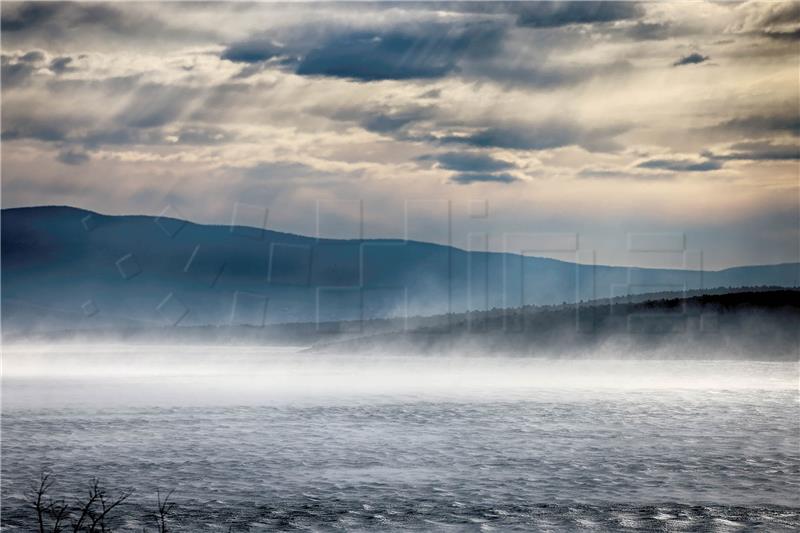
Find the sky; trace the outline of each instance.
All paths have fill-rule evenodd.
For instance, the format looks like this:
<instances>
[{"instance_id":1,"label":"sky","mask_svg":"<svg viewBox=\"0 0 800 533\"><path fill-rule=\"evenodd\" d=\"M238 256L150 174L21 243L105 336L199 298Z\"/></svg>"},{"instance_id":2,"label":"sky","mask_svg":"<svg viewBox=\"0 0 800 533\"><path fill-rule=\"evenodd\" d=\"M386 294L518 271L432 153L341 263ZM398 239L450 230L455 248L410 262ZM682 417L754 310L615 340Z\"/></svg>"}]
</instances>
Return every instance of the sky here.
<instances>
[{"instance_id":1,"label":"sky","mask_svg":"<svg viewBox=\"0 0 800 533\"><path fill-rule=\"evenodd\" d=\"M205 223L263 225L271 229L324 237L404 238L602 264L718 269L740 265L799 261L800 228L800 2L745 2L321 3L2 3L2 206L69 205L111 214L163 214Z\"/></svg>"}]
</instances>

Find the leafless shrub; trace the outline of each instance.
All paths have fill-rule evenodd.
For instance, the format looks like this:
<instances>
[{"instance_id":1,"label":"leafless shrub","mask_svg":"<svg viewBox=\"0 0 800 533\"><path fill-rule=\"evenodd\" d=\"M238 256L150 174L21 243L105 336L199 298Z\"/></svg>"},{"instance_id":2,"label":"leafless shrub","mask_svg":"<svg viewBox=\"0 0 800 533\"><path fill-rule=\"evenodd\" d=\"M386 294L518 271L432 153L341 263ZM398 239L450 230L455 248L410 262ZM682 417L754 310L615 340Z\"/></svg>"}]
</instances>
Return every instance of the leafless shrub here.
<instances>
[{"instance_id":1,"label":"leafless shrub","mask_svg":"<svg viewBox=\"0 0 800 533\"><path fill-rule=\"evenodd\" d=\"M45 527L44 518L46 514L49 514L50 505L47 501L47 493L52 486L53 482L50 478L50 473L42 473L38 487L34 488L32 498L32 505L36 513L39 533L45 533Z\"/></svg>"},{"instance_id":2,"label":"leafless shrub","mask_svg":"<svg viewBox=\"0 0 800 533\"><path fill-rule=\"evenodd\" d=\"M159 533L168 533L167 523L166 519L174 507L174 503L169 501L169 500L173 492L171 489L162 500L160 491L157 491L158 511L157 519L158 523Z\"/></svg>"},{"instance_id":3,"label":"leafless shrub","mask_svg":"<svg viewBox=\"0 0 800 533\"><path fill-rule=\"evenodd\" d=\"M116 496L110 495L101 485L98 479L92 479L86 496L71 505L67 504L64 499L53 500L50 493L55 481L49 473L42 473L39 482L31 491L29 501L35 512L38 533L112 533L111 518L114 511L131 496L132 491L125 491ZM155 519L158 533L168 533L172 531L168 526L169 519L175 507L175 503L171 500L173 489L164 494L157 490L157 511L148 514L147 520Z\"/></svg>"},{"instance_id":4,"label":"leafless shrub","mask_svg":"<svg viewBox=\"0 0 800 533\"><path fill-rule=\"evenodd\" d=\"M96 478L91 481L86 498L78 501L73 505L68 505L63 499L53 500L49 494L54 482L49 473L42 473L39 483L34 489L31 496L31 504L36 513L38 533L60 533L70 530L74 533L111 533L110 520L113 511L121 504L130 497L131 492L123 492L117 496L110 496Z\"/></svg>"}]
</instances>

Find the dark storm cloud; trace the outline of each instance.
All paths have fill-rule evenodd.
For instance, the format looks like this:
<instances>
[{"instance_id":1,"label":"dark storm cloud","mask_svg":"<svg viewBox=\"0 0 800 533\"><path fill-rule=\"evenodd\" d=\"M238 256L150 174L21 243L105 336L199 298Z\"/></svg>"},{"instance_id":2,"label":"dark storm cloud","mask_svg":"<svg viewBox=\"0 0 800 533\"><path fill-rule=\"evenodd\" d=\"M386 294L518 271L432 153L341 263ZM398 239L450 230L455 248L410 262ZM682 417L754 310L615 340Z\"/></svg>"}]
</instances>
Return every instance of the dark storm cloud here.
<instances>
[{"instance_id":1,"label":"dark storm cloud","mask_svg":"<svg viewBox=\"0 0 800 533\"><path fill-rule=\"evenodd\" d=\"M314 112L332 119L354 123L369 131L401 140L439 145L461 145L476 148L498 148L520 150L544 150L572 146L579 146L589 151L617 151L620 147L614 138L629 129L627 125L593 128L567 121L550 121L527 125L519 123L505 124L498 122L489 127L476 128L476 124L449 114L445 116L434 106L409 106L395 109L386 107L338 109L332 112L318 107ZM434 131L450 132L442 134L433 134Z\"/></svg>"},{"instance_id":2,"label":"dark storm cloud","mask_svg":"<svg viewBox=\"0 0 800 533\"><path fill-rule=\"evenodd\" d=\"M485 148L491 147L521 150L543 150L559 148L569 146L580 146L590 151L612 151L619 148L618 144L614 141L614 137L627 129L622 126L608 128L586 129L574 123L562 122L551 122L526 127L518 126L502 126L487 128L465 135L449 135L438 139L445 143L456 143Z\"/></svg>"},{"instance_id":3,"label":"dark storm cloud","mask_svg":"<svg viewBox=\"0 0 800 533\"><path fill-rule=\"evenodd\" d=\"M778 40L787 41L791 41L800 40L800 27L799 29L784 31L766 31L762 32L762 35L771 39Z\"/></svg>"},{"instance_id":4,"label":"dark storm cloud","mask_svg":"<svg viewBox=\"0 0 800 533\"><path fill-rule=\"evenodd\" d=\"M156 144L162 142L163 138L160 133L155 130L141 130L136 128L114 127L93 129L84 134L79 136L71 136L70 141L83 143L87 147L95 148L106 145L143 145Z\"/></svg>"},{"instance_id":5,"label":"dark storm cloud","mask_svg":"<svg viewBox=\"0 0 800 533\"><path fill-rule=\"evenodd\" d=\"M0 24L3 32L17 32L29 34L51 32L57 36L69 31L92 26L103 28L118 33L131 33L141 29L132 24L133 20L129 19L121 10L108 4L95 3L49 2L28 2L4 7Z\"/></svg>"},{"instance_id":6,"label":"dark storm cloud","mask_svg":"<svg viewBox=\"0 0 800 533\"><path fill-rule=\"evenodd\" d=\"M734 118L720 123L710 129L721 130L731 130L740 132L749 135L760 135L766 133L789 133L795 135L800 135L800 109L797 104L787 105L784 112L777 114L754 115Z\"/></svg>"},{"instance_id":7,"label":"dark storm cloud","mask_svg":"<svg viewBox=\"0 0 800 533\"><path fill-rule=\"evenodd\" d=\"M624 30L624 35L629 38L637 41L658 40L664 40L674 35L674 30L670 24L661 22L642 22L640 21Z\"/></svg>"},{"instance_id":8,"label":"dark storm cloud","mask_svg":"<svg viewBox=\"0 0 800 533\"><path fill-rule=\"evenodd\" d=\"M41 51L33 50L22 55L18 60L31 63L35 63L43 61L45 59L45 55Z\"/></svg>"},{"instance_id":9,"label":"dark storm cloud","mask_svg":"<svg viewBox=\"0 0 800 533\"><path fill-rule=\"evenodd\" d=\"M460 143L478 147L494 147L511 149L540 150L556 148L574 144L578 135L576 127L569 125L557 125L543 128L539 128L535 131L519 128L496 127L484 129L464 136L458 135L451 135L440 139L446 143Z\"/></svg>"},{"instance_id":10,"label":"dark storm cloud","mask_svg":"<svg viewBox=\"0 0 800 533\"><path fill-rule=\"evenodd\" d=\"M695 52L681 58L673 63L673 66L677 67L678 66L703 63L711 58Z\"/></svg>"},{"instance_id":11,"label":"dark storm cloud","mask_svg":"<svg viewBox=\"0 0 800 533\"><path fill-rule=\"evenodd\" d=\"M636 2L618 1L593 1L553 2L544 1L540 2L523 2L510 4L513 11L517 12L517 25L537 28L556 27L578 24L585 24L606 23L639 18L643 15L643 8Z\"/></svg>"},{"instance_id":12,"label":"dark storm cloud","mask_svg":"<svg viewBox=\"0 0 800 533\"><path fill-rule=\"evenodd\" d=\"M421 79L442 77L455 70L462 58L492 56L499 52L506 30L505 26L489 22L474 23L423 23L394 28L384 31L331 31L318 42L318 37L310 35L292 36L294 40L285 46L279 46L271 38L255 37L230 44L221 54L222 59L244 63L258 63L282 57L282 66L294 66L296 73L301 75L346 78L362 81Z\"/></svg>"},{"instance_id":13,"label":"dark storm cloud","mask_svg":"<svg viewBox=\"0 0 800 533\"><path fill-rule=\"evenodd\" d=\"M698 161L682 159L683 160L663 159L651 159L638 164L637 167L646 169L667 170L675 172L704 172L718 170L722 168L722 164L718 161L709 159Z\"/></svg>"},{"instance_id":14,"label":"dark storm cloud","mask_svg":"<svg viewBox=\"0 0 800 533\"><path fill-rule=\"evenodd\" d=\"M516 87L527 87L545 89L554 89L565 86L576 85L600 77L617 78L633 71L633 65L625 59L602 64L557 65L537 64L541 59L526 62L525 67L521 69L519 60L509 58L502 54L496 58L466 62L460 66L459 72L464 80L475 79L490 79L505 86Z\"/></svg>"},{"instance_id":15,"label":"dark storm cloud","mask_svg":"<svg viewBox=\"0 0 800 533\"><path fill-rule=\"evenodd\" d=\"M33 50L18 56L3 54L0 57L0 65L2 68L2 80L3 86L7 88L14 87L26 84L30 78L36 71L38 64L45 60L45 54L37 50Z\"/></svg>"},{"instance_id":16,"label":"dark storm cloud","mask_svg":"<svg viewBox=\"0 0 800 533\"><path fill-rule=\"evenodd\" d=\"M5 89L22 85L26 83L37 68L30 63L21 61L13 62L4 55L0 66L3 88Z\"/></svg>"},{"instance_id":17,"label":"dark storm cloud","mask_svg":"<svg viewBox=\"0 0 800 533\"><path fill-rule=\"evenodd\" d=\"M94 149L104 146L145 145L214 145L234 142L237 137L235 133L215 126L193 125L185 125L178 128L163 128L157 127L147 128L119 125L97 126L90 117L65 116L53 117L40 117L35 115L14 113L4 114L2 137L4 141L23 139L32 139L45 142L67 142L74 145L81 145L87 148Z\"/></svg>"},{"instance_id":18,"label":"dark storm cloud","mask_svg":"<svg viewBox=\"0 0 800 533\"><path fill-rule=\"evenodd\" d=\"M442 77L455 70L460 60L465 57L491 56L498 52L505 32L502 26L490 22L460 26L434 24L417 28L397 29L379 33L359 32L336 36L313 49L300 60L296 72L301 75L317 75L355 79L360 81L395 80Z\"/></svg>"},{"instance_id":19,"label":"dark storm cloud","mask_svg":"<svg viewBox=\"0 0 800 533\"><path fill-rule=\"evenodd\" d=\"M57 156L57 160L68 165L80 165L88 162L90 158L88 154L85 152L73 149L64 149L59 152Z\"/></svg>"},{"instance_id":20,"label":"dark storm cloud","mask_svg":"<svg viewBox=\"0 0 800 533\"><path fill-rule=\"evenodd\" d=\"M774 144L770 142L755 141L753 142L744 142L732 144L729 152L722 154L707 153L708 156L718 160L739 160L762 161L777 161L800 160L800 144Z\"/></svg>"},{"instance_id":21,"label":"dark storm cloud","mask_svg":"<svg viewBox=\"0 0 800 533\"><path fill-rule=\"evenodd\" d=\"M495 172L514 168L514 165L505 161L497 159L489 155L484 154L461 152L446 152L448 153L426 155L417 158L422 161L436 161L439 167L450 170L472 173L480 173Z\"/></svg>"},{"instance_id":22,"label":"dark storm cloud","mask_svg":"<svg viewBox=\"0 0 800 533\"><path fill-rule=\"evenodd\" d=\"M371 116L365 117L360 123L363 128L369 131L382 134L396 132L417 121L424 117L413 111L388 114L381 113Z\"/></svg>"},{"instance_id":23,"label":"dark storm cloud","mask_svg":"<svg viewBox=\"0 0 800 533\"><path fill-rule=\"evenodd\" d=\"M409 106L398 109L393 109L388 107L358 108L350 108L338 109L332 112L322 109L312 109L313 112L326 116L334 120L353 122L368 131L379 134L400 138L408 138L406 130L417 123L431 120L435 117L436 109L431 106Z\"/></svg>"},{"instance_id":24,"label":"dark storm cloud","mask_svg":"<svg viewBox=\"0 0 800 533\"><path fill-rule=\"evenodd\" d=\"M162 18L152 16L137 8L135 3L69 2L38 2L4 3L0 23L4 45L10 42L41 41L60 42L75 39L83 41L94 40L104 45L124 39L139 41L146 38L150 41L208 40L218 38L214 31L190 29L183 27L172 27Z\"/></svg>"},{"instance_id":25,"label":"dark storm cloud","mask_svg":"<svg viewBox=\"0 0 800 533\"><path fill-rule=\"evenodd\" d=\"M496 183L507 184L518 180L518 178L506 173L492 173L470 172L465 172L452 175L449 179L453 182L458 184L465 185L475 183Z\"/></svg>"},{"instance_id":26,"label":"dark storm cloud","mask_svg":"<svg viewBox=\"0 0 800 533\"><path fill-rule=\"evenodd\" d=\"M6 141L20 139L33 139L48 142L62 141L67 139L71 132L88 126L91 120L87 117L85 118L73 116L41 116L34 113L30 113L26 110L14 109L3 109L3 122L2 139Z\"/></svg>"},{"instance_id":27,"label":"dark storm cloud","mask_svg":"<svg viewBox=\"0 0 800 533\"><path fill-rule=\"evenodd\" d=\"M361 4L374 8L397 9L399 5L404 9L410 10L497 15L510 15L515 20L517 25L538 28L552 28L573 25L600 24L640 18L644 11L640 3L625 1L475 1L432 2L374 2Z\"/></svg>"},{"instance_id":28,"label":"dark storm cloud","mask_svg":"<svg viewBox=\"0 0 800 533\"><path fill-rule=\"evenodd\" d=\"M61 56L53 59L50 63L49 67L51 71L57 74L61 74L67 72L77 70L69 64L73 62L73 58L66 56Z\"/></svg>"},{"instance_id":29,"label":"dark storm cloud","mask_svg":"<svg viewBox=\"0 0 800 533\"><path fill-rule=\"evenodd\" d=\"M263 38L254 38L230 44L221 54L221 58L227 60L234 62L254 63L266 61L285 53L284 49L269 39Z\"/></svg>"},{"instance_id":30,"label":"dark storm cloud","mask_svg":"<svg viewBox=\"0 0 800 533\"><path fill-rule=\"evenodd\" d=\"M410 2L402 4L407 8L464 13L493 14L509 14L515 17L517 25L538 28L549 28L583 24L607 23L638 18L644 13L639 3L624 1L510 1L482 1L468 2Z\"/></svg>"},{"instance_id":31,"label":"dark storm cloud","mask_svg":"<svg viewBox=\"0 0 800 533\"><path fill-rule=\"evenodd\" d=\"M54 2L32 2L19 5L17 9L9 9L8 4L3 11L0 21L0 27L3 32L12 32L29 30L40 26L52 20L65 8L67 4Z\"/></svg>"},{"instance_id":32,"label":"dark storm cloud","mask_svg":"<svg viewBox=\"0 0 800 533\"><path fill-rule=\"evenodd\" d=\"M525 4L509 3L442 4L441 10L472 11L487 15L486 20L470 20L454 17L448 22L421 21L414 24L404 23L384 28L355 30L341 26L325 26L316 31L302 30L255 35L229 44L221 54L222 59L248 64L236 77L245 78L261 71L267 62L291 70L300 75L342 78L365 82L388 80L435 79L455 75L465 79L487 79L509 85L548 88L577 84L599 76L615 76L632 70L632 65L623 59L600 65L560 64L551 57L554 51L564 46L575 48L580 43L592 44L588 34L578 29L562 31L558 28L575 23L610 20L614 14L639 12L639 7L629 3L602 4L589 2ZM515 29L513 17L498 17L494 15L513 15L518 13L543 28L556 29L542 33ZM392 9L434 9L434 4L420 7L415 4L392 4Z\"/></svg>"},{"instance_id":33,"label":"dark storm cloud","mask_svg":"<svg viewBox=\"0 0 800 533\"><path fill-rule=\"evenodd\" d=\"M321 108L312 109L314 113L336 120L354 123L366 130L400 140L438 145L461 145L476 148L498 148L520 150L545 150L570 146L579 146L589 151L616 151L621 147L614 138L627 130L630 126L622 124L608 127L591 128L569 121L553 121L536 123L528 125L518 123L506 124L499 122L492 126L484 128L476 128L476 124L452 115L443 116L440 110L433 106L409 106L395 109L380 107L339 109L332 111ZM433 134L434 131L450 132L442 134Z\"/></svg>"}]
</instances>

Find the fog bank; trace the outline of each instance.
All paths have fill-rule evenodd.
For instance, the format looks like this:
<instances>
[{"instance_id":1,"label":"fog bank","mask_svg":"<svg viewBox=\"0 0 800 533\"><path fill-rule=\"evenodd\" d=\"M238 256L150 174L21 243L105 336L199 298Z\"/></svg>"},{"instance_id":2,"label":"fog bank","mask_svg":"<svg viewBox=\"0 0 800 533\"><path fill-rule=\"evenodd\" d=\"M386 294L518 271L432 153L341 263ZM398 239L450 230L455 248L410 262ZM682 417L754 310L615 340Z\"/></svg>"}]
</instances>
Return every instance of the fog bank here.
<instances>
[{"instance_id":1,"label":"fog bank","mask_svg":"<svg viewBox=\"0 0 800 533\"><path fill-rule=\"evenodd\" d=\"M569 394L680 390L797 390L799 366L794 362L597 359L544 359L501 357L428 357L405 354L333 355L311 355L294 348L258 348L224 347L28 345L3 348L3 409L86 407L99 409L118 406L255 405L289 402L471 400L521 399L542 393Z\"/></svg>"}]
</instances>

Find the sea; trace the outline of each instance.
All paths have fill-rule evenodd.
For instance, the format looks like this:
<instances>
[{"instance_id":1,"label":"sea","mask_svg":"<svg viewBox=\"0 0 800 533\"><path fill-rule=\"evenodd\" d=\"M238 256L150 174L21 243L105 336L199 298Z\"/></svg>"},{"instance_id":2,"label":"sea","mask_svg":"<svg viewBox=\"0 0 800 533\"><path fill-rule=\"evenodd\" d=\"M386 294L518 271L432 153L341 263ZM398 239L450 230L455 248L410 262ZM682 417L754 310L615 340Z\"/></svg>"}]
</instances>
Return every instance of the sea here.
<instances>
[{"instance_id":1,"label":"sea","mask_svg":"<svg viewBox=\"0 0 800 533\"><path fill-rule=\"evenodd\" d=\"M84 498L94 478L110 497L131 493L109 516L107 526L116 531L159 531L155 515L160 497L174 503L165 525L173 532L356 531L797 531L800 526L800 369L796 362L686 359L639 360L631 353L619 357L540 359L481 355L437 357L411 354L314 355L299 347L140 346L84 344L3 346L0 526L4 532L38 531L30 493L45 472L53 483L48 495L71 506Z\"/></svg>"}]
</instances>

